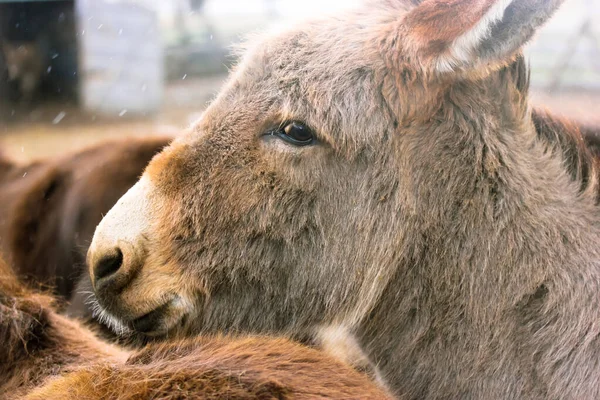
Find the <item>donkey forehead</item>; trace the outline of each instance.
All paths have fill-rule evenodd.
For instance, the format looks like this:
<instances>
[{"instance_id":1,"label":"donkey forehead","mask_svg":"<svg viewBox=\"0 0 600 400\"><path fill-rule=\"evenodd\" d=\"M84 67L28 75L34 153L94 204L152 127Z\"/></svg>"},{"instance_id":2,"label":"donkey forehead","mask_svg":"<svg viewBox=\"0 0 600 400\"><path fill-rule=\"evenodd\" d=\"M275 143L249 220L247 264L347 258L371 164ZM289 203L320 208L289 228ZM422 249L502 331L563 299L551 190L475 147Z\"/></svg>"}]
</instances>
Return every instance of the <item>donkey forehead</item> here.
<instances>
[{"instance_id":1,"label":"donkey forehead","mask_svg":"<svg viewBox=\"0 0 600 400\"><path fill-rule=\"evenodd\" d=\"M369 141L369 135L382 130L381 118L383 99L378 89L376 72L380 58L372 45L375 41L372 32L365 32L365 26L351 20L347 23L326 20L318 23L306 23L296 29L269 36L252 43L228 83L205 116L211 119L223 119L243 124L250 120L259 126L261 119L276 122L283 120L300 120L308 124L333 145L343 146L346 141ZM252 115L254 118L232 118L232 115Z\"/></svg>"}]
</instances>

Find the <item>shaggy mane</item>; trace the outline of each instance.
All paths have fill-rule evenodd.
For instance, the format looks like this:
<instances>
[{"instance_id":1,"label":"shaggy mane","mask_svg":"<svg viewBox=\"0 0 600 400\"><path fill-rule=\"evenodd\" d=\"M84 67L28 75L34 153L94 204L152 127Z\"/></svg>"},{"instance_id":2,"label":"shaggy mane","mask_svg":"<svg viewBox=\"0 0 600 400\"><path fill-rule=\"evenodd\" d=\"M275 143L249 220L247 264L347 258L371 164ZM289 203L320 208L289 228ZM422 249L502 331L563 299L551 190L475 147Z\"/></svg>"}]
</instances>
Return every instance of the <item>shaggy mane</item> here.
<instances>
[{"instance_id":1,"label":"shaggy mane","mask_svg":"<svg viewBox=\"0 0 600 400\"><path fill-rule=\"evenodd\" d=\"M592 191L596 193L596 202L600 202L600 188L598 184L600 180L599 156L600 140L596 129L584 126L553 114L549 110L534 107L531 111L531 117L537 136L542 142L547 143L551 150L560 154L564 161L565 168L575 182L579 183L581 192ZM509 68L514 84L524 100L528 98L530 86L530 70L523 56L519 56ZM523 102L524 108L527 103Z\"/></svg>"},{"instance_id":2,"label":"shaggy mane","mask_svg":"<svg viewBox=\"0 0 600 400\"><path fill-rule=\"evenodd\" d=\"M600 197L600 188L598 184L600 177L600 172L598 155L594 150L593 143L587 141L589 135L584 135L581 128L577 125L565 119L552 115L549 111L541 109L534 109L532 112L532 118L538 137L548 142L557 151L561 153L565 163L565 167L574 181L579 183L581 192L591 190L596 193L596 201L598 204Z\"/></svg>"}]
</instances>

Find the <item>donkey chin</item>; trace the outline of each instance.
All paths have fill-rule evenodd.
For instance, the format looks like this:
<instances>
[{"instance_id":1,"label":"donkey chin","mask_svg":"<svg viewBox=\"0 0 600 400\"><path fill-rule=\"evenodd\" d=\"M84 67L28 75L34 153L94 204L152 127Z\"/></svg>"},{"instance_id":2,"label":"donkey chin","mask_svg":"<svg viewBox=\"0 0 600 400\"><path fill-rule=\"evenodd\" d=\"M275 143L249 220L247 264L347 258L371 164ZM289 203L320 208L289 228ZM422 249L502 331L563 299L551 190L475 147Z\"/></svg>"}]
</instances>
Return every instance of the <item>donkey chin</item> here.
<instances>
[{"instance_id":1,"label":"donkey chin","mask_svg":"<svg viewBox=\"0 0 600 400\"><path fill-rule=\"evenodd\" d=\"M121 207L114 207L105 217L97 228L88 253L88 264L94 295L92 301L95 317L119 334L124 335L134 331L149 336L160 336L174 333L186 324L187 317L194 308L189 296L181 292L186 285L178 274L173 273L173 266L154 260L148 256L144 242L146 235L140 235L135 227L143 226L149 220L146 194L148 183L143 179L129 190L118 203ZM109 238L116 229L127 234L115 241ZM99 248L103 249L100 257L95 257Z\"/></svg>"},{"instance_id":2,"label":"donkey chin","mask_svg":"<svg viewBox=\"0 0 600 400\"><path fill-rule=\"evenodd\" d=\"M101 286L97 289L93 301L93 314L95 318L121 336L127 336L135 332L149 337L176 336L185 326L193 304L187 297L174 293L167 293L163 294L155 300L133 303L128 302L129 296L121 297L105 288L105 284L101 282Z\"/></svg>"}]
</instances>

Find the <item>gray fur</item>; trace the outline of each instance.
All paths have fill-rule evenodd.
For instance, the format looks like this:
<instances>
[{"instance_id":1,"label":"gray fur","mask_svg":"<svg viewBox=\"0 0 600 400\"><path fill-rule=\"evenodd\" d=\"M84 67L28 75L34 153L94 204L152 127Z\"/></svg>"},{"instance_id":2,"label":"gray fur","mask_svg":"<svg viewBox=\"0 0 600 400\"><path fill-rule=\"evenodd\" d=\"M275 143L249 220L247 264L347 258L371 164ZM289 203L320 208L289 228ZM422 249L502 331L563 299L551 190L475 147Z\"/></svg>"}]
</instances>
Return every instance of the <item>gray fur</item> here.
<instances>
[{"instance_id":1,"label":"gray fur","mask_svg":"<svg viewBox=\"0 0 600 400\"><path fill-rule=\"evenodd\" d=\"M520 48L532 38L538 27L544 24L554 13L565 0L514 0L507 9L503 19L492 27L491 34L477 47L476 52L482 61L496 63L501 62L509 55L515 54Z\"/></svg>"}]
</instances>

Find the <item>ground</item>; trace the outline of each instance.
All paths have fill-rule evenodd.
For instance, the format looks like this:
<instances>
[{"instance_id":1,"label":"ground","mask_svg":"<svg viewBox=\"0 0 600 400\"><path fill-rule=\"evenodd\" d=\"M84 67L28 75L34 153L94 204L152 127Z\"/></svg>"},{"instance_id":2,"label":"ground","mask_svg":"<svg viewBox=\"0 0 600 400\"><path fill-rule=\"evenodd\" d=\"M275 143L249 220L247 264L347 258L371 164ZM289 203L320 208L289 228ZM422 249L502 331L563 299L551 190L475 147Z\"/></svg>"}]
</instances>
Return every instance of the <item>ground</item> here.
<instances>
[{"instance_id":1,"label":"ground","mask_svg":"<svg viewBox=\"0 0 600 400\"><path fill-rule=\"evenodd\" d=\"M24 161L56 155L72 150L79 149L109 138L133 136L164 135L176 135L196 120L209 102L219 90L225 78L224 74L202 78L181 80L168 86L165 95L163 108L151 116L133 115L126 113L121 116L104 116L82 113L75 106L60 104L42 104L29 111L18 107L13 110L3 110L7 117L0 121L0 149L14 159Z\"/></svg>"}]
</instances>

